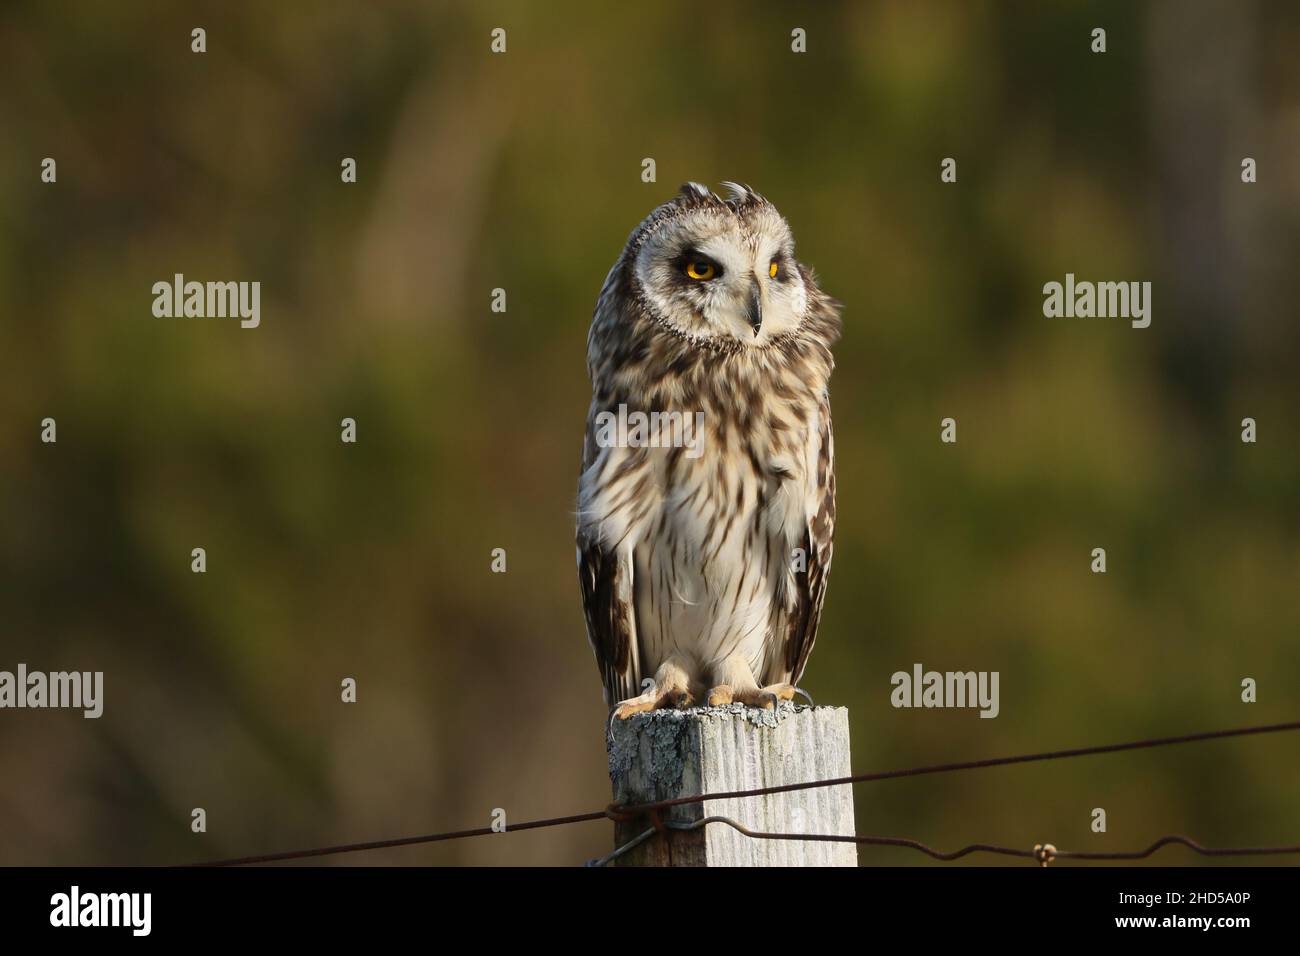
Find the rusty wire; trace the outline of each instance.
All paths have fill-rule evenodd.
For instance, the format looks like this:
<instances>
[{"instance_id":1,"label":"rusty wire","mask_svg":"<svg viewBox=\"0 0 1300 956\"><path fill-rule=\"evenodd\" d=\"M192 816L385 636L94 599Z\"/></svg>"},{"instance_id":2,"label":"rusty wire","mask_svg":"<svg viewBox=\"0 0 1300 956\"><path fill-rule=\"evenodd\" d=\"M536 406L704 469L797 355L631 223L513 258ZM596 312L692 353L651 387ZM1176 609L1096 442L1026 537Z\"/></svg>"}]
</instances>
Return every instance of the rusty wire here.
<instances>
[{"instance_id":1,"label":"rusty wire","mask_svg":"<svg viewBox=\"0 0 1300 956\"><path fill-rule=\"evenodd\" d=\"M1147 858L1166 846L1176 844L1185 846L1202 855L1216 857L1300 854L1300 845L1268 847L1209 848L1186 836L1173 834L1162 837L1141 851L1062 851L1049 844L1038 844L1032 849L986 844L972 844L951 852L943 852L918 841L900 838L829 834L779 833L755 831L726 816L713 815L693 821L666 821L665 826L676 831L690 831L715 823L725 824L751 839L797 841L853 843L859 845L901 847L914 849L939 861L950 862L975 853L983 853L1033 859L1044 865L1056 859L1103 861L1137 860ZM657 831L651 827L604 857L590 862L588 866L604 866L643 843Z\"/></svg>"},{"instance_id":2,"label":"rusty wire","mask_svg":"<svg viewBox=\"0 0 1300 956\"><path fill-rule=\"evenodd\" d=\"M947 854L910 839L845 835L752 832L727 817L714 816L684 824L679 821L661 821L657 811L676 806L923 775L1111 753L1219 739L1300 730L1300 721L1145 739L1130 742L942 764L744 790L690 796L640 804L610 805L603 810L505 825L502 829L487 827L210 861L195 866L233 866L279 862L370 850L449 841L497 833L539 829L603 819L625 822L648 816L656 825L595 864L612 860L661 828L690 829L715 822L729 825L748 836L759 839L814 840L912 848L945 862L978 852L1033 858L1045 865L1053 858L1085 860L1132 860L1146 858L1163 847L1177 842L1205 856L1237 856L1300 853L1300 846L1207 848L1189 837L1174 835L1163 836L1144 851L1105 852L1059 851L1049 844L1029 850L978 843Z\"/></svg>"}]
</instances>

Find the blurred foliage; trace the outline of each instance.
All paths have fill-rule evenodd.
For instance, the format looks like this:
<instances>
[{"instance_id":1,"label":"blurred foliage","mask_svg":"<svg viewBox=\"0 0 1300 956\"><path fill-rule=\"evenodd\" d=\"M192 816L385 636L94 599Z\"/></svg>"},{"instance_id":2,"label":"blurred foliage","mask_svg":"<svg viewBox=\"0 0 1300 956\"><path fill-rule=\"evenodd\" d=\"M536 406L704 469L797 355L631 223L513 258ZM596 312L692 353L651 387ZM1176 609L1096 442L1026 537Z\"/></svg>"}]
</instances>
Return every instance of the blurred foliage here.
<instances>
[{"instance_id":1,"label":"blurred foliage","mask_svg":"<svg viewBox=\"0 0 1300 956\"><path fill-rule=\"evenodd\" d=\"M1295 718L1300 677L1300 324L1296 242L1300 228L1300 15L1292 4L1215 2L726 4L412 3L7 3L0 22L0 668L105 670L106 715L94 722L68 712L0 712L0 863L165 863L488 824L496 806L518 821L607 803L599 682L585 636L573 566L573 497L586 403L585 336L596 293L629 230L684 180L751 182L783 210L824 287L846 304L834 386L840 517L828 606L805 683L820 701L850 706L858 772ZM1296 841L1300 780L1293 740L1260 738L859 787L858 830L952 847L975 841L1130 849L1177 830L1216 846ZM337 863L578 863L609 849L610 826L590 825L337 859ZM174 275L262 281L262 327L152 317L150 286ZM1001 671L1002 714L891 709L889 676L919 661L930 668ZM1153 281L1153 324L1043 318L1041 286L1064 277ZM863 851L864 863L922 864L916 853ZM939 444L939 419L958 418L959 443ZM939 183L941 157L958 158L958 184ZM341 677L358 679L359 703L339 703ZM1091 548L1108 548L1109 573L1089 573ZM1239 182L1244 155L1259 160L1260 183ZM343 416L359 421L358 445L338 441ZM359 183L340 183L341 157L358 159ZM58 419L58 445L38 441L43 417ZM508 53L487 52L494 26L508 29ZM1259 444L1238 440L1245 415L1259 420ZM58 185L38 181L44 156L58 159ZM1089 31L1107 28L1109 52L1089 53ZM808 54L790 53L791 27L808 30ZM494 547L508 549L508 574L488 573ZM1239 702L1244 676L1259 680L1259 703ZM208 53L190 53L191 27L207 28ZM207 808L209 833L189 833L194 806ZM1109 811L1109 833L1088 832L1095 806ZM189 572L195 546L208 549L208 573ZM508 313L488 311L496 286L508 289ZM645 156L657 159L658 184L639 181ZM1173 848L1153 863L1201 862Z\"/></svg>"}]
</instances>

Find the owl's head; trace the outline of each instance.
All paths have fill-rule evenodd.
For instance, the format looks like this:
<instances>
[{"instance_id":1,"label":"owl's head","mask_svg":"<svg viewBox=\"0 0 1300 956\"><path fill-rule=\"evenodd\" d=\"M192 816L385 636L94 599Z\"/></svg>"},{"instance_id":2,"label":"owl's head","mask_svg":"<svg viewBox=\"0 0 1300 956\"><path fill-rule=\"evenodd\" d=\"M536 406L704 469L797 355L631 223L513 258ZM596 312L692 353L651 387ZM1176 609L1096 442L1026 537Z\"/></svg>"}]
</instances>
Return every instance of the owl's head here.
<instances>
[{"instance_id":1,"label":"owl's head","mask_svg":"<svg viewBox=\"0 0 1300 956\"><path fill-rule=\"evenodd\" d=\"M761 347L800 327L813 303L812 277L794 260L794 239L786 221L770 202L745 185L726 183L731 195L725 200L700 184L688 183L678 196L654 210L630 237L624 260L631 277L631 294L657 323L689 339L728 348Z\"/></svg>"}]
</instances>

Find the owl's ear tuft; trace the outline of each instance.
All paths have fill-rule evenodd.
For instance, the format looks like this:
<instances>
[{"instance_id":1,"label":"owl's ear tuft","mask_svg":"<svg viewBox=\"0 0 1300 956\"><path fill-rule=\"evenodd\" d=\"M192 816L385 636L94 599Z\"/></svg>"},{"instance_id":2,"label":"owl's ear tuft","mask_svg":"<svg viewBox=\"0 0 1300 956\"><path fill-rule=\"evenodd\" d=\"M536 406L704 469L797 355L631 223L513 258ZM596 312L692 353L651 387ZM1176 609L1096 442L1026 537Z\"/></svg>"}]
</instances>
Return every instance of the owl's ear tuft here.
<instances>
[{"instance_id":1,"label":"owl's ear tuft","mask_svg":"<svg viewBox=\"0 0 1300 956\"><path fill-rule=\"evenodd\" d=\"M753 191L745 184L725 180L722 184L728 191L732 200L743 202L749 201Z\"/></svg>"},{"instance_id":2,"label":"owl's ear tuft","mask_svg":"<svg viewBox=\"0 0 1300 956\"><path fill-rule=\"evenodd\" d=\"M758 205L767 203L766 199L755 191L747 184L728 181L722 184L730 193L729 203L738 206L747 206Z\"/></svg>"},{"instance_id":3,"label":"owl's ear tuft","mask_svg":"<svg viewBox=\"0 0 1300 956\"><path fill-rule=\"evenodd\" d=\"M689 182L682 185L680 189L680 194L685 197L692 200L718 200L718 198L708 187L696 182Z\"/></svg>"}]
</instances>

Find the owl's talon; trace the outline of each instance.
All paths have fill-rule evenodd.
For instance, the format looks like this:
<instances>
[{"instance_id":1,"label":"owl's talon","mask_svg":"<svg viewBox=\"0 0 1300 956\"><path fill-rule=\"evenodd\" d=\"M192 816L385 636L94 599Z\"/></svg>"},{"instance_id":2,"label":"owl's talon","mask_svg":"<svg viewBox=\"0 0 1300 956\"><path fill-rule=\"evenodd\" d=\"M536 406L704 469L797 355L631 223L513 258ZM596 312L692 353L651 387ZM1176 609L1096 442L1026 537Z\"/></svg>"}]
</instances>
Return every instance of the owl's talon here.
<instances>
[{"instance_id":1,"label":"owl's talon","mask_svg":"<svg viewBox=\"0 0 1300 956\"><path fill-rule=\"evenodd\" d=\"M612 712L612 719L624 720L636 714L648 712L659 709L687 709L694 703L694 697L689 687L670 676L662 685L656 684L638 696L617 703Z\"/></svg>"},{"instance_id":2,"label":"owl's talon","mask_svg":"<svg viewBox=\"0 0 1300 956\"><path fill-rule=\"evenodd\" d=\"M714 687L709 690L707 700L710 707L726 706L734 702L735 697L731 686L726 684L721 684Z\"/></svg>"},{"instance_id":3,"label":"owl's talon","mask_svg":"<svg viewBox=\"0 0 1300 956\"><path fill-rule=\"evenodd\" d=\"M734 698L747 706L761 709L770 710L776 707L778 703L778 696L770 690L754 688L753 690L736 694Z\"/></svg>"},{"instance_id":4,"label":"owl's talon","mask_svg":"<svg viewBox=\"0 0 1300 956\"><path fill-rule=\"evenodd\" d=\"M613 712L613 717L620 720L624 720L638 713L646 712L656 709L656 702L652 700L644 700L640 698L633 698L618 704Z\"/></svg>"},{"instance_id":5,"label":"owl's talon","mask_svg":"<svg viewBox=\"0 0 1300 956\"><path fill-rule=\"evenodd\" d=\"M763 688L763 692L772 694L779 701L788 701L793 700L797 689L791 683L777 683Z\"/></svg>"}]
</instances>

